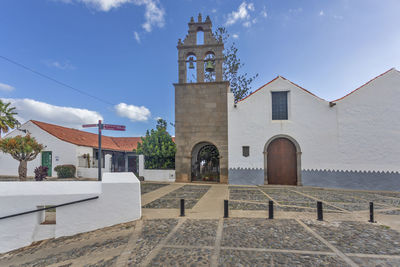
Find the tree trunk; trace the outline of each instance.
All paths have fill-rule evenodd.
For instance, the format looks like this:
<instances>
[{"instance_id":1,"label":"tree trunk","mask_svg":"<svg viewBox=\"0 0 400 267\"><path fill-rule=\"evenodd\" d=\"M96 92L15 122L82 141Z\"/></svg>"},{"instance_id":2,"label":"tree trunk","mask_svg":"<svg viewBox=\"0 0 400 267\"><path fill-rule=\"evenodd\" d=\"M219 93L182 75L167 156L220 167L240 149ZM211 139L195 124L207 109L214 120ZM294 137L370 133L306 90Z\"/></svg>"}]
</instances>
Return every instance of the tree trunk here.
<instances>
[{"instance_id":1,"label":"tree trunk","mask_svg":"<svg viewBox=\"0 0 400 267\"><path fill-rule=\"evenodd\" d=\"M21 181L26 181L27 179L27 161L23 160L21 162L20 160L19 169L18 167L19 179Z\"/></svg>"}]
</instances>

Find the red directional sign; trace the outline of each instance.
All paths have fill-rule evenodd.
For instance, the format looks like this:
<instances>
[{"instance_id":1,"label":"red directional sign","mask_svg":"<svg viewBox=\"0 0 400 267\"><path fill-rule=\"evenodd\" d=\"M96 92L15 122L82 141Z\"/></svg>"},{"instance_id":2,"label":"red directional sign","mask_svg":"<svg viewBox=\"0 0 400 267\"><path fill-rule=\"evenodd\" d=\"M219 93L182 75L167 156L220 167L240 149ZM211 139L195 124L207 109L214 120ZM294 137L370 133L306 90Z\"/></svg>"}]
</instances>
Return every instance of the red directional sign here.
<instances>
[{"instance_id":1,"label":"red directional sign","mask_svg":"<svg viewBox=\"0 0 400 267\"><path fill-rule=\"evenodd\" d=\"M106 130L124 131L125 131L126 127L123 125L117 125L107 124L103 124L103 129Z\"/></svg>"},{"instance_id":2,"label":"red directional sign","mask_svg":"<svg viewBox=\"0 0 400 267\"><path fill-rule=\"evenodd\" d=\"M98 124L86 124L81 126L84 128L89 128L94 127L98 127Z\"/></svg>"}]
</instances>

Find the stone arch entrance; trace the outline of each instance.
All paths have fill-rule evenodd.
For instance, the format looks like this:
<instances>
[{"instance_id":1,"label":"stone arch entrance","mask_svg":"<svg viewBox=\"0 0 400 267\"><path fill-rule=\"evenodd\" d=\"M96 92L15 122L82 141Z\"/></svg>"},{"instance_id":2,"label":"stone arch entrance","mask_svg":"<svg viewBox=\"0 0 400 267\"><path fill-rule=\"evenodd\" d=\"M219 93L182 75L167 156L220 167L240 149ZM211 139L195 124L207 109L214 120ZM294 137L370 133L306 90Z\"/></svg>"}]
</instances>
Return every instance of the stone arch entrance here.
<instances>
[{"instance_id":1,"label":"stone arch entrance","mask_svg":"<svg viewBox=\"0 0 400 267\"><path fill-rule=\"evenodd\" d=\"M207 142L202 142L195 145L192 150L191 159L191 181L217 182L221 181L220 180L220 157L219 152L216 146L211 143Z\"/></svg>"},{"instance_id":2,"label":"stone arch entrance","mask_svg":"<svg viewBox=\"0 0 400 267\"><path fill-rule=\"evenodd\" d=\"M264 183L267 184L292 185L301 185L301 152L300 147L296 141L296 140L289 136L285 135L278 135L271 138L266 144L264 148Z\"/></svg>"}]
</instances>

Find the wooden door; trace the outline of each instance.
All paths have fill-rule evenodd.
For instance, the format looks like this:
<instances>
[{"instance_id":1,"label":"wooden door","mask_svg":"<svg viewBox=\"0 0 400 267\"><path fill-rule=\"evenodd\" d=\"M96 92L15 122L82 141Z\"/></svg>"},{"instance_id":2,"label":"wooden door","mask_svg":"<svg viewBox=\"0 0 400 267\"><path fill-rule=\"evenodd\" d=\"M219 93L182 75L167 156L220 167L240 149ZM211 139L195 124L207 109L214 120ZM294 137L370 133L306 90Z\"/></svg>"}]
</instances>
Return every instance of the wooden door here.
<instances>
[{"instance_id":1,"label":"wooden door","mask_svg":"<svg viewBox=\"0 0 400 267\"><path fill-rule=\"evenodd\" d=\"M42 166L44 166L48 167L48 176L51 177L52 175L52 152L50 151L43 151L42 154Z\"/></svg>"},{"instance_id":2,"label":"wooden door","mask_svg":"<svg viewBox=\"0 0 400 267\"><path fill-rule=\"evenodd\" d=\"M294 144L289 140L285 138L277 138L268 145L267 152L267 172L268 184L291 185L297 185L297 165L296 148Z\"/></svg>"}]
</instances>

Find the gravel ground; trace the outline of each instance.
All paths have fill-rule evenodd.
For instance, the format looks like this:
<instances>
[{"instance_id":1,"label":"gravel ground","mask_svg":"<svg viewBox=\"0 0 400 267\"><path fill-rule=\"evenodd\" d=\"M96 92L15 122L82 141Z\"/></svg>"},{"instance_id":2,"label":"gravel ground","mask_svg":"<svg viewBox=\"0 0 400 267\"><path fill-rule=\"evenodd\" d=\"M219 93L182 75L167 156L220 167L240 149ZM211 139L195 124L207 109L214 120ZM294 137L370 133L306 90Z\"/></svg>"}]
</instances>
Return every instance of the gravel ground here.
<instances>
[{"instance_id":1,"label":"gravel ground","mask_svg":"<svg viewBox=\"0 0 400 267\"><path fill-rule=\"evenodd\" d=\"M145 208L159 208L172 209L176 209L180 207L180 199L183 198L185 199L185 208L190 209L201 199L211 186L204 186L187 185L175 190L156 200L142 207Z\"/></svg>"},{"instance_id":2,"label":"gravel ground","mask_svg":"<svg viewBox=\"0 0 400 267\"><path fill-rule=\"evenodd\" d=\"M172 245L177 245L200 246L214 246L215 242L216 232L218 224L218 220L194 220L190 219L185 221L185 222L171 238L167 244Z\"/></svg>"},{"instance_id":3,"label":"gravel ground","mask_svg":"<svg viewBox=\"0 0 400 267\"><path fill-rule=\"evenodd\" d=\"M276 220L237 218L232 218L224 221L222 241L221 245L228 247L260 248L275 249L284 249L303 250L306 248L311 251L328 251L329 249L322 243L307 232L303 227L293 220Z\"/></svg>"},{"instance_id":4,"label":"gravel ground","mask_svg":"<svg viewBox=\"0 0 400 267\"><path fill-rule=\"evenodd\" d=\"M220 255L219 266L223 267L224 266L283 266L330 266L334 267L339 266L349 266L339 258L335 256L323 255L298 254L282 253L278 253L264 252L254 251L228 250L222 249Z\"/></svg>"},{"instance_id":5,"label":"gravel ground","mask_svg":"<svg viewBox=\"0 0 400 267\"><path fill-rule=\"evenodd\" d=\"M210 266L210 261L212 250L208 249L196 249L178 248L174 248L164 247L156 257L151 261L150 266Z\"/></svg>"},{"instance_id":6,"label":"gravel ground","mask_svg":"<svg viewBox=\"0 0 400 267\"><path fill-rule=\"evenodd\" d=\"M313 221L304 221L308 226L344 253L356 253L390 255L400 255L400 233L382 226L368 223L346 221L333 223Z\"/></svg>"},{"instance_id":7,"label":"gravel ground","mask_svg":"<svg viewBox=\"0 0 400 267\"><path fill-rule=\"evenodd\" d=\"M158 219L154 220L147 220L143 226L142 232L138 239L134 248L132 248L132 251L128 261L129 266L136 266L145 259L145 258L157 244L167 236L173 228L177 225L178 221L177 219Z\"/></svg>"},{"instance_id":8,"label":"gravel ground","mask_svg":"<svg viewBox=\"0 0 400 267\"><path fill-rule=\"evenodd\" d=\"M350 257L355 263L361 265L359 266L368 267L396 267L400 266L400 259L384 259L368 258L354 257Z\"/></svg>"},{"instance_id":9,"label":"gravel ground","mask_svg":"<svg viewBox=\"0 0 400 267\"><path fill-rule=\"evenodd\" d=\"M142 182L141 185L141 194L143 194L156 190L165 186L170 185L168 184L145 183Z\"/></svg>"}]
</instances>

